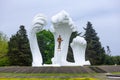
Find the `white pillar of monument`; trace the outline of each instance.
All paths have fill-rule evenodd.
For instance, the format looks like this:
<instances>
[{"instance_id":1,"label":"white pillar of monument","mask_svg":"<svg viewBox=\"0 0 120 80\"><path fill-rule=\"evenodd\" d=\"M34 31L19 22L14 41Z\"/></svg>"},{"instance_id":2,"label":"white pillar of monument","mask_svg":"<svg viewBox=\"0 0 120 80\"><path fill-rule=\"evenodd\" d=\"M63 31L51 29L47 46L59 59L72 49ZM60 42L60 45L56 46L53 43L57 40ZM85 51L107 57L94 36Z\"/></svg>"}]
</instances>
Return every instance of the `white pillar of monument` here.
<instances>
[{"instance_id":1,"label":"white pillar of monument","mask_svg":"<svg viewBox=\"0 0 120 80\"><path fill-rule=\"evenodd\" d=\"M75 65L77 66L90 65L90 62L89 61L85 61L85 54L87 42L86 41L83 37L77 36L78 37L74 38L71 44L72 49L73 51L73 55L75 62L74 66Z\"/></svg>"},{"instance_id":2,"label":"white pillar of monument","mask_svg":"<svg viewBox=\"0 0 120 80\"><path fill-rule=\"evenodd\" d=\"M76 29L71 18L70 19L68 12L67 14L64 10L54 16L52 18L52 31L54 36L55 42L54 57L52 59L52 64L55 65L53 64L57 65L56 64L61 66L65 66L65 65L69 64L69 61L68 63L66 59L67 57L68 48L69 44L69 40L72 32L74 32ZM62 40L60 44L59 42L58 41L59 36L60 36ZM60 45L60 48L59 46Z\"/></svg>"},{"instance_id":3,"label":"white pillar of monument","mask_svg":"<svg viewBox=\"0 0 120 80\"><path fill-rule=\"evenodd\" d=\"M31 29L29 33L29 39L30 47L32 55L33 62L32 63L33 68L34 67L39 67L44 65L42 65L43 61L42 56L39 48L38 45L36 34L37 32L42 31L43 28L46 24L46 18L43 14L39 14L35 16L32 23Z\"/></svg>"}]
</instances>

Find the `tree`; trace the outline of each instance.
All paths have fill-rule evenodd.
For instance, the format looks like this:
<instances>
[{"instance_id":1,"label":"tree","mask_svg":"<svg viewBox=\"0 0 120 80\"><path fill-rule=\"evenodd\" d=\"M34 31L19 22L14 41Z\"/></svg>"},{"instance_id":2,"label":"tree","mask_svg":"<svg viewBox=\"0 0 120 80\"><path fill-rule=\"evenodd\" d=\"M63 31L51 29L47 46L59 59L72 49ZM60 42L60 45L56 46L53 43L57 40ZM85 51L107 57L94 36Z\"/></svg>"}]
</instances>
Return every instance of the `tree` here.
<instances>
[{"instance_id":1,"label":"tree","mask_svg":"<svg viewBox=\"0 0 120 80\"><path fill-rule=\"evenodd\" d=\"M19 66L17 65L22 66L30 66L32 62L32 55L31 55L29 43L26 31L23 25L21 25L20 28L19 32L18 30L16 34L11 37L9 42L8 43L9 46L9 50L8 54L11 64L11 65L15 65Z\"/></svg>"},{"instance_id":2,"label":"tree","mask_svg":"<svg viewBox=\"0 0 120 80\"><path fill-rule=\"evenodd\" d=\"M100 40L99 42L99 37L98 37L96 32L93 28L91 23L89 22L88 21L87 26L85 29L84 27L85 33L84 35L87 42L86 56L86 60L89 60L90 61L92 65L98 65L103 64L103 61L105 57L105 50L104 49L101 45Z\"/></svg>"},{"instance_id":3,"label":"tree","mask_svg":"<svg viewBox=\"0 0 120 80\"><path fill-rule=\"evenodd\" d=\"M107 50L107 54L109 54L110 56L111 51L109 46L106 46Z\"/></svg>"},{"instance_id":4,"label":"tree","mask_svg":"<svg viewBox=\"0 0 120 80\"><path fill-rule=\"evenodd\" d=\"M7 39L6 35L1 32L0 33L0 53L7 53L8 49L8 44L7 43L8 39Z\"/></svg>"},{"instance_id":5,"label":"tree","mask_svg":"<svg viewBox=\"0 0 120 80\"><path fill-rule=\"evenodd\" d=\"M9 64L8 55L7 57L8 47L8 39L6 35L4 33L0 32L0 66L8 66Z\"/></svg>"},{"instance_id":6,"label":"tree","mask_svg":"<svg viewBox=\"0 0 120 80\"><path fill-rule=\"evenodd\" d=\"M43 64L51 64L52 63L51 60L54 54L54 37L52 33L48 30L49 31L45 30L42 30L44 31L39 31L41 32L37 33L37 38L39 47L43 58Z\"/></svg>"}]
</instances>

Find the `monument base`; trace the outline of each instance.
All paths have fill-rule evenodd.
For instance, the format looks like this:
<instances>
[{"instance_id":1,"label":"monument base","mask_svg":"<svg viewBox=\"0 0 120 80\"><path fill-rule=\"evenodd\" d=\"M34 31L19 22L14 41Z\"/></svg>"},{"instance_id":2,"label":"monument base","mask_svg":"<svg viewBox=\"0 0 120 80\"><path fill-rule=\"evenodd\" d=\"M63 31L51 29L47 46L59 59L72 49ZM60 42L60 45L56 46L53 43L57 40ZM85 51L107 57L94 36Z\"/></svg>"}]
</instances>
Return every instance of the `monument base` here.
<instances>
[{"instance_id":1,"label":"monument base","mask_svg":"<svg viewBox=\"0 0 120 80\"><path fill-rule=\"evenodd\" d=\"M21 67L17 66L7 67L0 67L0 72L3 73L7 73L5 72L10 73L70 73L68 74L72 73L70 74L77 73L107 73L116 72L120 72L120 66L118 66L120 65L116 66L112 65L114 66L110 66L104 65L106 66L73 66L59 67L52 67L48 66L44 67Z\"/></svg>"}]
</instances>

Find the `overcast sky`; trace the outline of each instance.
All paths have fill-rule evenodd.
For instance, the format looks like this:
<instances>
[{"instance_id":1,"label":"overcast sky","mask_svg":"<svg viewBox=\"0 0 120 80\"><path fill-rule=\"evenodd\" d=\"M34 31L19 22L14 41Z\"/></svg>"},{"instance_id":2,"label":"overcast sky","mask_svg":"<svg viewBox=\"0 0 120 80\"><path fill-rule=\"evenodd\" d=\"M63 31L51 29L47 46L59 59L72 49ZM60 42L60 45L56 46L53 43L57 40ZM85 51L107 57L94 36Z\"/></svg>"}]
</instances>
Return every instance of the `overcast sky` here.
<instances>
[{"instance_id":1,"label":"overcast sky","mask_svg":"<svg viewBox=\"0 0 120 80\"><path fill-rule=\"evenodd\" d=\"M86 27L87 21L90 21L93 25L93 27L96 31L97 32L101 42L104 48L105 46L105 49L107 45L110 46L112 56L113 55L120 55L120 31L119 33L120 27L120 0L0 0L0 31L1 31L6 34L9 37L14 34L18 31L20 25L25 25L25 27L28 31L30 29L33 18L36 14L41 13L45 14L47 16L48 22L47 28L50 28L51 22L50 24L51 18L52 16L56 14L62 10L64 10L70 14L70 16L78 27L78 31L84 33L84 31L83 27Z\"/></svg>"}]
</instances>

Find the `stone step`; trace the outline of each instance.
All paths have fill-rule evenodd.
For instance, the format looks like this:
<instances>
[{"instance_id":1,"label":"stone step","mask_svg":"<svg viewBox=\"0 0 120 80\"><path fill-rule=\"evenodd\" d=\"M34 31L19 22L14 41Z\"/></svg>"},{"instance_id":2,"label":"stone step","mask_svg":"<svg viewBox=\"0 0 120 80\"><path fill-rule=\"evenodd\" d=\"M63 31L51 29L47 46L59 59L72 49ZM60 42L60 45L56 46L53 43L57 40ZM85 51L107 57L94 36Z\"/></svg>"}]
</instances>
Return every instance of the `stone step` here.
<instances>
[{"instance_id":1,"label":"stone step","mask_svg":"<svg viewBox=\"0 0 120 80\"><path fill-rule=\"evenodd\" d=\"M86 67L86 68L80 66L78 67L0 67L0 72L8 72L21 73L84 73L95 72L93 71Z\"/></svg>"},{"instance_id":2,"label":"stone step","mask_svg":"<svg viewBox=\"0 0 120 80\"><path fill-rule=\"evenodd\" d=\"M108 73L102 69L98 67L93 66L95 67L91 66L92 67L88 67L97 73Z\"/></svg>"},{"instance_id":3,"label":"stone step","mask_svg":"<svg viewBox=\"0 0 120 80\"><path fill-rule=\"evenodd\" d=\"M112 72L120 72L120 65L114 66L116 65L106 65L104 66L98 66L99 68L109 73Z\"/></svg>"},{"instance_id":4,"label":"stone step","mask_svg":"<svg viewBox=\"0 0 120 80\"><path fill-rule=\"evenodd\" d=\"M74 67L76 66L72 67L67 67L69 66L65 67L23 67L17 66L14 66L10 67L0 67L0 72L4 72L2 73L7 72L8 74L8 72L12 73L10 72L17 73L101 73L116 72L120 72L120 66L80 66Z\"/></svg>"}]
</instances>

